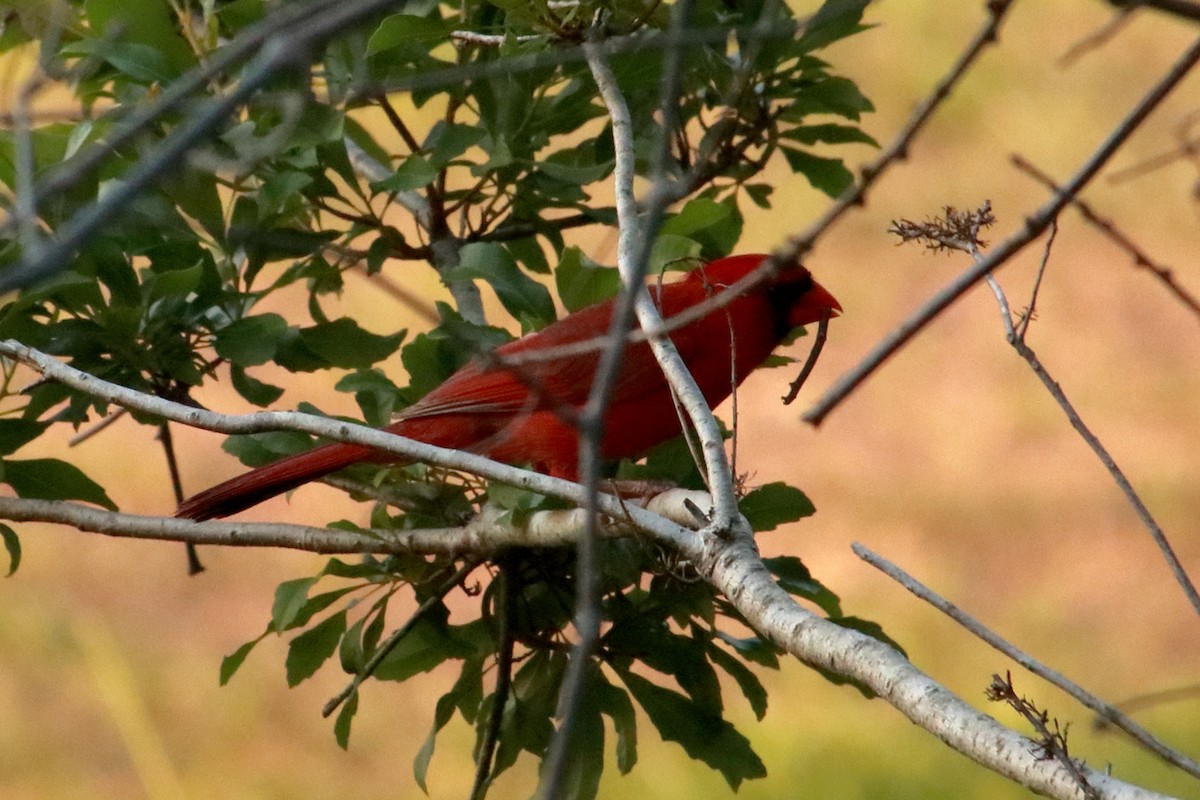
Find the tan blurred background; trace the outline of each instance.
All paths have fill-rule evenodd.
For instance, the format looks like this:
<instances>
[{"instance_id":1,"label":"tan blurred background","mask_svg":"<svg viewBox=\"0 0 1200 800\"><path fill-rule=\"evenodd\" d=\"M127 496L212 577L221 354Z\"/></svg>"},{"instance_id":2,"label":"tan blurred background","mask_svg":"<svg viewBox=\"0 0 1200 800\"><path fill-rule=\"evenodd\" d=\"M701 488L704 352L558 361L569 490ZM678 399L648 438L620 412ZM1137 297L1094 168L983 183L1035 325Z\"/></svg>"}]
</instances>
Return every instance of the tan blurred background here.
<instances>
[{"instance_id":1,"label":"tan blurred background","mask_svg":"<svg viewBox=\"0 0 1200 800\"><path fill-rule=\"evenodd\" d=\"M816 517L760 537L764 552L799 554L852 613L881 621L920 667L981 708L991 674L1013 668L1018 687L1071 727L1071 752L1122 777L1182 796L1200 797L1200 789L1110 734L1092 733L1088 712L1020 671L852 556L850 542L859 541L893 559L1010 639L1109 700L1200 682L1200 624L1129 506L1024 363L1006 346L992 295L978 289L945 314L815 431L798 419L817 394L927 297L968 265L965 259L895 245L888 223L991 200L999 222L990 239L1001 240L1047 195L1007 162L1018 151L1059 179L1066 179L1200 30L1145 12L1114 39L1065 68L1056 63L1069 47L1110 19L1103 2L1075 2L1018 3L997 45L938 115L911 155L819 247L808 263L845 306L810 385L792 408L779 405L788 377L778 370L754 376L742 394L740 462L758 483L786 479L806 489L819 509ZM33 525L20 528L26 558L17 576L0 582L0 797L363 798L415 796L410 764L431 723L434 701L453 676L436 672L403 686L373 682L365 689L348 752L340 751L318 709L345 678L330 667L294 691L285 688L283 640L265 641L226 688L216 686L220 658L264 629L276 583L316 571L323 559L274 551L205 549L203 576L186 578L182 546L130 542ZM1200 321L1073 213L1065 214L1029 341L1131 478L1194 575L1200 576L1200 369ZM803 666L789 664L766 679L772 703L766 721L757 724L731 684L726 705L766 762L769 778L742 786L742 798L1018 798L1027 793L971 765L882 703L828 684ZM878 105L864 127L886 142L982 23L982 3L892 2L875 4L867 18L878 26L826 55ZM1198 293L1196 165L1180 161L1119 184L1100 178L1085 195ZM149 430L124 423L81 448L123 510L166 514L173 506L162 458ZM639 766L626 778L607 771L601 796L725 796L725 783L640 721ZM779 170L773 211L750 210L742 250L767 249L808 223L827 202L802 181ZM1113 160L1118 169L1175 148L1177 126L1200 105L1200 76L1192 75ZM469 785L471 732L458 720L441 736L429 779L433 797L463 797ZM180 432L187 486L193 492L238 471L212 434ZM1164 740L1200 754L1200 701L1192 700L1139 715ZM342 309L376 331L393 330L404 313L362 283L349 288ZM335 493L315 487L256 511L257 518L328 518ZM1033 246L1000 274L1014 307L1024 305L1041 252ZM319 376L297 383L284 404L314 397L325 410L353 411ZM528 759L501 779L493 797L526 797L535 783ZM242 410L230 392L213 391L205 401L224 410ZM599 258L612 260L610 239L582 240ZM874 156L861 148L846 153L851 166ZM1020 729L1014 716L991 706L987 710Z\"/></svg>"}]
</instances>

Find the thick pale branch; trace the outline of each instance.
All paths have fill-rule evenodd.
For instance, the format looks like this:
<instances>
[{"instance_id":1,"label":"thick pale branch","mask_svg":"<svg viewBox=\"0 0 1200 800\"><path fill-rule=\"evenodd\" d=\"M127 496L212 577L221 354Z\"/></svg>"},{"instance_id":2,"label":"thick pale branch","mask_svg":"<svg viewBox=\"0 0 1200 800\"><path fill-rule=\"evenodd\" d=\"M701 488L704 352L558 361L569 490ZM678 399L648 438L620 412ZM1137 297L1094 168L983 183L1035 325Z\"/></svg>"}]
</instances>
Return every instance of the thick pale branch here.
<instances>
[{"instance_id":1,"label":"thick pale branch","mask_svg":"<svg viewBox=\"0 0 1200 800\"><path fill-rule=\"evenodd\" d=\"M625 520L682 553L728 598L757 630L801 660L858 680L873 689L909 718L981 764L1052 797L1073 798L1082 796L1058 764L1037 759L1032 743L969 706L920 672L896 651L871 638L812 615L775 584L759 558L742 520L743 534L728 543L698 535L647 510L626 505L616 498L600 495L597 503L606 514ZM47 375L83 391L138 411L209 429L243 432L279 428L295 429L388 450L413 458L421 451L444 465L441 454L457 455L359 426L302 414L262 413L239 417L214 414L138 393L82 373L12 340L0 342L0 353L32 366ZM456 454L468 461L483 475L573 500L580 495L579 486L463 454ZM56 501L9 500L0 505L7 519L50 519L55 509L76 507L95 516L96 528L118 515L88 507ZM187 525L190 541L200 541L200 535L227 535L232 528L250 532L255 526L216 522L194 523L127 516L164 539L167 524ZM1160 796L1089 771L1088 780L1109 798L1155 798ZM303 528L296 539L311 542L316 550L324 536L344 536L345 532ZM338 541L351 547L350 552L374 552L362 536ZM427 533L435 546L444 544L440 533ZM83 527L77 518L52 520Z\"/></svg>"},{"instance_id":2,"label":"thick pale branch","mask_svg":"<svg viewBox=\"0 0 1200 800\"><path fill-rule=\"evenodd\" d=\"M505 519L506 510L487 505L478 516L463 527L401 531L373 529L359 532L290 524L215 521L195 522L191 520L113 512L74 502L0 497L0 519L16 522L41 522L68 525L82 531L122 538L185 542L200 545L247 547L279 547L325 554L371 553L376 554L413 553L436 555L488 557L509 547L561 547L576 544L587 519L582 509L534 512L524 524L517 527ZM650 499L644 504L649 513L661 515L682 526L695 527L696 522L690 511L691 504L706 509L712 504L706 493L674 488ZM600 537L630 536L636 529L623 519L605 518L597 529ZM629 510L641 510L640 505L629 503Z\"/></svg>"},{"instance_id":3,"label":"thick pale branch","mask_svg":"<svg viewBox=\"0 0 1200 800\"><path fill-rule=\"evenodd\" d=\"M643 281L645 265L637 263L642 243L642 234L633 187L635 160L632 125L627 105L614 76L597 45L586 41L584 47L592 74L612 120L615 157L614 178L619 225L618 266L628 291L636 292L635 308L639 324L646 333L655 356L696 431L703 449L709 488L714 494L716 506L713 524L717 530L729 527L736 513L736 502L730 469L720 429L697 384L668 337L660 333L664 322Z\"/></svg>"},{"instance_id":4,"label":"thick pale branch","mask_svg":"<svg viewBox=\"0 0 1200 800\"><path fill-rule=\"evenodd\" d=\"M1003 726L993 718L977 710L926 675L894 649L877 640L814 615L798 605L774 580L758 558L751 538L744 536L725 544L706 558L702 552L689 553L715 587L724 592L755 629L802 661L861 682L919 726L931 732L949 746L987 768L1044 795L1056 798L1083 799L1084 793L1076 781L1058 762L1042 759L1036 743ZM1080 767L1089 784L1104 798L1161 799L1165 796L1120 781L1090 768Z\"/></svg>"},{"instance_id":5,"label":"thick pale branch","mask_svg":"<svg viewBox=\"0 0 1200 800\"><path fill-rule=\"evenodd\" d=\"M460 470L513 486L565 499L580 505L586 502L584 491L578 484L500 463L474 454L432 446L362 425L295 412L259 412L243 415L224 415L165 400L116 385L75 369L15 340L0 341L0 355L24 363L46 376L87 394L130 409L190 426L230 434L242 434L278 430L294 430L339 441L362 445L391 453L403 459L414 460ZM597 510L614 517L624 518L636 527L674 545L691 537L691 533L668 520L609 495L600 495L596 503Z\"/></svg>"},{"instance_id":6,"label":"thick pale branch","mask_svg":"<svg viewBox=\"0 0 1200 800\"><path fill-rule=\"evenodd\" d=\"M891 562L856 542L852 548L858 556L899 583L907 590L944 613L971 633L1038 676L1058 687L1082 704L1096 713L1099 719L1120 729L1159 757L1200 779L1200 763L1166 745L1115 706L1107 702L1001 637L973 617L920 582Z\"/></svg>"}]
</instances>

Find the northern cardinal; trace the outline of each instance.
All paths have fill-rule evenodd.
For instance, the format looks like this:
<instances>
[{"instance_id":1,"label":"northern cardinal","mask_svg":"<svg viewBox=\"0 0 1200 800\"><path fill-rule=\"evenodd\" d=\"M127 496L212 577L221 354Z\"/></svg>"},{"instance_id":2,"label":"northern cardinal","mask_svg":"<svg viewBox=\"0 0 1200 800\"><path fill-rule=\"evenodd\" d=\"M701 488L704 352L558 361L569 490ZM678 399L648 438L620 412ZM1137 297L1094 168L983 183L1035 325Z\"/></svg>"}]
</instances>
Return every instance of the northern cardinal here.
<instances>
[{"instance_id":1,"label":"northern cardinal","mask_svg":"<svg viewBox=\"0 0 1200 800\"><path fill-rule=\"evenodd\" d=\"M473 452L502 462L531 465L541 472L570 480L578 478L578 433L561 415L562 408L579 409L585 404L600 357L598 349L505 367L503 359L602 337L608 329L615 301L609 300L572 313L545 328L499 347L490 366L469 363L399 415L387 431L429 444ZM786 269L728 304L669 334L709 405L715 407L797 327L837 315L842 307L801 265ZM606 413L601 449L604 459L635 457L681 433L680 418L667 383L646 341L627 343ZM394 456L355 444L330 443L255 469L192 497L180 505L175 516L197 520L226 516L355 463L395 461ZM756 268L767 256L755 254L725 257L691 271L683 279L651 291L666 320L718 293Z\"/></svg>"}]
</instances>

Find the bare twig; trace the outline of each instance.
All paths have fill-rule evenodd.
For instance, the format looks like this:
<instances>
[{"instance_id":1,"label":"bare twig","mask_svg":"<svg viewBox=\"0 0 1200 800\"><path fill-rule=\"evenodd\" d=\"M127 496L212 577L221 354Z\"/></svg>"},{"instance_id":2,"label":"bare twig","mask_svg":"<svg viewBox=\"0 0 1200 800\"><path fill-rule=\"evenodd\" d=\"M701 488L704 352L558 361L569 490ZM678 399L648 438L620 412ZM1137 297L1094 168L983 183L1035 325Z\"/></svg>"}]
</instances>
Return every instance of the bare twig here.
<instances>
[{"instance_id":1,"label":"bare twig","mask_svg":"<svg viewBox=\"0 0 1200 800\"><path fill-rule=\"evenodd\" d=\"M464 30L450 31L450 38L458 43L497 47L508 42L527 42L547 38L543 34L514 35L488 34Z\"/></svg>"},{"instance_id":2,"label":"bare twig","mask_svg":"<svg viewBox=\"0 0 1200 800\"><path fill-rule=\"evenodd\" d=\"M519 576L510 558L507 563L501 563L502 591L497 616L497 637L500 644L496 657L496 677L491 713L478 750L475 779L470 796L472 800L483 800L490 784L496 748L500 738L506 707L511 688L515 639L511 630L512 619L519 590L518 586Z\"/></svg>"},{"instance_id":3,"label":"bare twig","mask_svg":"<svg viewBox=\"0 0 1200 800\"><path fill-rule=\"evenodd\" d=\"M825 317L819 321L813 344L808 356L800 372L794 381L789 385L789 390L782 400L785 405L791 404L815 367L827 337L829 318Z\"/></svg>"},{"instance_id":4,"label":"bare twig","mask_svg":"<svg viewBox=\"0 0 1200 800\"><path fill-rule=\"evenodd\" d=\"M1066 396L1060 385L1051 377L1033 350L1025 341L1024 334L1028 325L1022 327L1019 335L1008 310L1003 289L989 273L985 278L1002 306L1007 338L1010 344L1028 364L1065 413L1072 426L1093 451L1114 480L1155 542L1176 579L1196 613L1200 615L1200 595L1163 531L1128 479L1099 439L1084 422Z\"/></svg>"},{"instance_id":5,"label":"bare twig","mask_svg":"<svg viewBox=\"0 0 1200 800\"><path fill-rule=\"evenodd\" d=\"M1080 766L1070 755L1067 740L1067 730L1070 724L1063 726L1045 710L1038 708L1036 704L1017 693L1010 674L1006 672L1005 679L995 674L985 694L990 701L1005 703L1025 719L1039 735L1037 745L1042 759L1056 759L1076 781L1086 800L1101 800L1098 791L1089 783Z\"/></svg>"},{"instance_id":6,"label":"bare twig","mask_svg":"<svg viewBox=\"0 0 1200 800\"><path fill-rule=\"evenodd\" d=\"M1077 197L1072 197L1071 203L1080 213L1085 220L1096 227L1133 258L1135 266L1146 270L1152 274L1185 306L1196 316L1200 318L1200 300L1178 282L1172 269L1156 261L1143 249L1117 228L1112 220L1102 216L1093 209L1091 205ZM1049 176L1020 155L1015 154L1010 157L1013 164L1018 168L1036 179L1052 191L1059 192L1060 188Z\"/></svg>"},{"instance_id":7,"label":"bare twig","mask_svg":"<svg viewBox=\"0 0 1200 800\"><path fill-rule=\"evenodd\" d=\"M660 327L663 321L644 284L649 249L645 241L653 233L642 228L633 191L635 168L632 122L626 102L599 44L590 40L583 43L584 56L612 122L615 164L613 177L618 219L618 266L624 287L608 329L609 342L601 357L587 402L580 416L580 468L584 484L588 525L577 549L577 576L575 626L579 638L572 651L559 695L559 725L547 756L538 795L547 799L559 796L566 778L572 734L590 659L598 644L601 619L599 604L599 573L593 533L599 480L600 449L605 413L619 371L624 338L632 326L634 313L645 331ZM698 397L713 430L717 425L670 339L650 337L650 345L669 383L678 395ZM673 10L663 75L664 111L676 101L681 46L679 38L690 12L690 2L680 2ZM703 429L699 411L691 415L698 428ZM720 508L723 497L715 501Z\"/></svg>"},{"instance_id":8,"label":"bare twig","mask_svg":"<svg viewBox=\"0 0 1200 800\"><path fill-rule=\"evenodd\" d=\"M1136 9L1142 7L1155 9L1171 15L1194 21L1200 21L1200 4L1191 0L1109 0L1110 4L1118 8L1131 8Z\"/></svg>"},{"instance_id":9,"label":"bare twig","mask_svg":"<svg viewBox=\"0 0 1200 800\"><path fill-rule=\"evenodd\" d=\"M1026 219L1023 229L996 246L989 255L929 300L881 341L859 364L841 377L833 385L803 417L807 421L816 426L868 377L939 314L988 274L1009 260L1044 231L1065 205L1089 183L1117 150L1200 59L1200 39L1198 39L1109 135L1072 178L1051 200Z\"/></svg>"},{"instance_id":10,"label":"bare twig","mask_svg":"<svg viewBox=\"0 0 1200 800\"><path fill-rule=\"evenodd\" d=\"M487 506L464 526L447 528L348 531L291 524L214 521L195 522L187 519L119 513L69 501L0 497L0 519L18 522L46 522L113 537L231 547L276 547L323 554L416 554L458 557L468 555L486 558L511 547L562 547L576 545L584 528L585 516L580 509L535 512L521 527L513 527L503 509ZM659 525L697 526L690 509L697 503L707 509L711 504L705 493L674 489L650 499L644 509L629 499L601 496L601 504L624 510L624 517L608 517L597 535L603 537L627 536L643 524L633 520L659 518Z\"/></svg>"},{"instance_id":11,"label":"bare twig","mask_svg":"<svg viewBox=\"0 0 1200 800\"><path fill-rule=\"evenodd\" d=\"M916 724L936 735L947 745L993 771L1042 794L1057 798L1077 800L1080 793L1076 779L1055 762L1042 761L1029 749L1029 740L998 723L932 680L903 655L885 643L822 618L796 604L774 580L758 558L752 537L739 537L706 550L697 539L680 551L704 578L729 598L753 628L801 661L860 681ZM1083 776L1107 798L1163 798L1154 792L1122 782L1105 773L1084 767Z\"/></svg>"},{"instance_id":12,"label":"bare twig","mask_svg":"<svg viewBox=\"0 0 1200 800\"><path fill-rule=\"evenodd\" d=\"M118 421L129 412L123 408L119 408L107 414L93 425L82 430L70 438L67 443L69 447L75 447L80 445Z\"/></svg>"},{"instance_id":13,"label":"bare twig","mask_svg":"<svg viewBox=\"0 0 1200 800\"><path fill-rule=\"evenodd\" d=\"M346 687L337 695L329 700L322 709L322 716L328 717L345 701L355 694L362 683L371 676L383 661L415 626L434 608L441 603L446 594L463 581L481 562L477 560L468 560L435 588L433 592L409 618L381 644L372 656Z\"/></svg>"},{"instance_id":14,"label":"bare twig","mask_svg":"<svg viewBox=\"0 0 1200 800\"><path fill-rule=\"evenodd\" d=\"M1135 7L1126 7L1118 10L1113 16L1097 29L1071 45L1057 61L1057 65L1061 68L1069 67L1085 55L1097 49L1111 41L1119 33L1125 29L1134 16Z\"/></svg>"},{"instance_id":15,"label":"bare twig","mask_svg":"<svg viewBox=\"0 0 1200 800\"><path fill-rule=\"evenodd\" d=\"M1186 700L1200 698L1200 683L1185 686L1139 694L1116 702L1115 706L1129 714L1160 705ZM1093 721L1093 729L1098 730L1105 730L1111 726L1111 722L1098 714Z\"/></svg>"},{"instance_id":16,"label":"bare twig","mask_svg":"<svg viewBox=\"0 0 1200 800\"><path fill-rule=\"evenodd\" d=\"M638 264L644 234L638 222L636 202L633 197L634 157L631 121L620 89L602 56L590 43L585 43L584 48L595 54L588 62L613 119L614 142L616 154L615 182L617 187L617 204L621 238L618 248L618 263L625 284L636 292L635 307L638 320L670 385L688 413L689 418L699 437L704 454L708 485L716 501L715 529L728 528L736 512L736 498L732 486L732 478L721 432L699 389L669 338L657 333L663 327L663 320L642 280L644 264Z\"/></svg>"},{"instance_id":17,"label":"bare twig","mask_svg":"<svg viewBox=\"0 0 1200 800\"><path fill-rule=\"evenodd\" d=\"M169 476L176 504L183 503L184 495L174 442L169 422L163 421L158 427L158 439L162 445L168 469ZM188 568L188 574L192 576L202 573L205 569L199 558L195 543L186 542L186 553Z\"/></svg>"},{"instance_id":18,"label":"bare twig","mask_svg":"<svg viewBox=\"0 0 1200 800\"><path fill-rule=\"evenodd\" d=\"M1194 777L1200 778L1200 764L1162 742L1115 706L1106 702L993 632L976 619L940 595L918 581L898 566L859 543L852 545L854 553L868 563L883 572L913 594L948 616L975 636L1013 660L1026 669L1057 687L1097 714L1098 718L1120 729L1152 753Z\"/></svg>"},{"instance_id":19,"label":"bare twig","mask_svg":"<svg viewBox=\"0 0 1200 800\"><path fill-rule=\"evenodd\" d=\"M985 279L997 300L1008 342L1028 364L1067 416L1068 420L1105 466L1155 541L1193 608L1200 614L1200 596L1161 528L1105 447L1083 421L1059 385L1049 374L1024 338L1035 309L1037 296L1057 228L1053 228L1044 250L1027 313L1019 322L1014 320L1008 300L1002 288L990 272L985 274ZM947 207L945 218L937 217L923 223L916 223L906 220L893 224L892 231L907 241L922 240L932 249L958 249L971 255L977 265L990 262L982 254L980 249L984 244L978 235L980 229L994 222L987 203L976 212L959 212Z\"/></svg>"}]
</instances>

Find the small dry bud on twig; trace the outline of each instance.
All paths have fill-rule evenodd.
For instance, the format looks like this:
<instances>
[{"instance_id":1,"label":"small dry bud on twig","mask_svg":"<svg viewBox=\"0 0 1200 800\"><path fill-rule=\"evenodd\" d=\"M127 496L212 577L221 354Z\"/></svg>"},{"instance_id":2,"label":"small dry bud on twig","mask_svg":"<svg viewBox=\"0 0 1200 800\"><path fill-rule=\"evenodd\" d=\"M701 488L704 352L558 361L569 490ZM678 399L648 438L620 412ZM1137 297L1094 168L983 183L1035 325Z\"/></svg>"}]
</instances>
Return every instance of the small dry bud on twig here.
<instances>
[{"instance_id":1,"label":"small dry bud on twig","mask_svg":"<svg viewBox=\"0 0 1200 800\"><path fill-rule=\"evenodd\" d=\"M901 219L892 223L888 231L901 237L902 243L921 240L927 248L935 251L950 250L961 250L973 252L987 247L987 242L979 237L980 232L996 222L991 210L990 201L985 201L978 209L961 211L951 206L944 207L942 216L935 216L923 222Z\"/></svg>"},{"instance_id":2,"label":"small dry bud on twig","mask_svg":"<svg viewBox=\"0 0 1200 800\"><path fill-rule=\"evenodd\" d=\"M1011 678L1011 672L1006 672L1004 679L995 673L984 695L993 702L1004 702L1016 711L1032 726L1039 736L1037 743L1039 759L1059 761L1078 783L1088 800L1098 800L1099 794L1088 782L1077 762L1070 756L1067 741L1068 725L1063 726L1044 709L1040 709L1031 701L1017 694Z\"/></svg>"}]
</instances>

